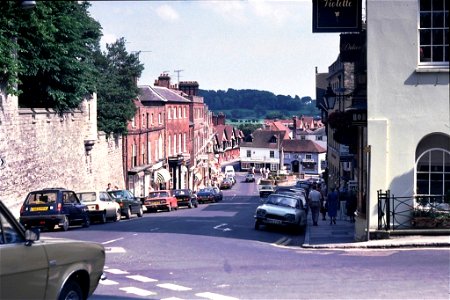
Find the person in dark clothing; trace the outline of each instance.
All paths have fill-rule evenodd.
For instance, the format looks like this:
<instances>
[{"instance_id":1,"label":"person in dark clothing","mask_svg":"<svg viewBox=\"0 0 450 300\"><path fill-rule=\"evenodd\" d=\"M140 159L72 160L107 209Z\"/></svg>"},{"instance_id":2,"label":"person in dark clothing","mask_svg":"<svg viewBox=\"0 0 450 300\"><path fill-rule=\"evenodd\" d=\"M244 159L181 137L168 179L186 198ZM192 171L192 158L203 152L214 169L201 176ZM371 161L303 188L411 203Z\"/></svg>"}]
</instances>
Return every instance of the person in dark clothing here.
<instances>
[{"instance_id":1,"label":"person in dark clothing","mask_svg":"<svg viewBox=\"0 0 450 300\"><path fill-rule=\"evenodd\" d=\"M333 187L328 195L327 200L327 207L328 215L330 218L330 225L334 224L332 223L336 224L336 218L337 212L339 205L339 195L336 189Z\"/></svg>"}]
</instances>

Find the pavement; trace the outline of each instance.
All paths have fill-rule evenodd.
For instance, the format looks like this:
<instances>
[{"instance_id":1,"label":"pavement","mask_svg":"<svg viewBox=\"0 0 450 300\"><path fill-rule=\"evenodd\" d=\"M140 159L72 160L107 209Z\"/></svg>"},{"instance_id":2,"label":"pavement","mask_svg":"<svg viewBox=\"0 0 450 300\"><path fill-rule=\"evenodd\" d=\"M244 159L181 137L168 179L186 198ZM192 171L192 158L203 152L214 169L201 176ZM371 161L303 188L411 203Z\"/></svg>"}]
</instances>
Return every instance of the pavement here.
<instances>
[{"instance_id":1,"label":"pavement","mask_svg":"<svg viewBox=\"0 0 450 300\"><path fill-rule=\"evenodd\" d=\"M450 248L450 235L448 231L444 231L435 235L415 234L416 232L412 231L399 235L390 235L389 238L372 240L360 242L355 242L354 236L355 230L355 224L344 218L337 218L336 223L330 226L328 217L325 221L319 218L318 226L312 226L311 214L308 214L308 223L305 234L305 239L302 247L316 249L338 249L361 248L406 248L429 247L446 247Z\"/></svg>"}]
</instances>

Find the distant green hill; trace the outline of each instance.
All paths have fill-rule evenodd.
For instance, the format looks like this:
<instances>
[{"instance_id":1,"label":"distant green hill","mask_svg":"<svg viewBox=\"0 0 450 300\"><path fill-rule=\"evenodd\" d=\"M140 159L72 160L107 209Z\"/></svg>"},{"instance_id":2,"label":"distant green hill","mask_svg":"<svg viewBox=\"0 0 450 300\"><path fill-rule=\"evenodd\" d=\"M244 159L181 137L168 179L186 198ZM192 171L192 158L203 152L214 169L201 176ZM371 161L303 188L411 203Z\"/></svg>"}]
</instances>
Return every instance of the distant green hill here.
<instances>
[{"instance_id":1,"label":"distant green hill","mask_svg":"<svg viewBox=\"0 0 450 300\"><path fill-rule=\"evenodd\" d=\"M298 97L297 95L293 98L290 96L280 95L276 95L271 92L265 91L247 89L241 90L228 89L227 91L220 90L216 91L212 90L200 90L199 95L204 97L204 101L208 106L210 110L216 113L224 113L228 119L279 119L290 118L295 115L308 115L313 116L320 115L319 111L316 107L316 102L310 97Z\"/></svg>"}]
</instances>

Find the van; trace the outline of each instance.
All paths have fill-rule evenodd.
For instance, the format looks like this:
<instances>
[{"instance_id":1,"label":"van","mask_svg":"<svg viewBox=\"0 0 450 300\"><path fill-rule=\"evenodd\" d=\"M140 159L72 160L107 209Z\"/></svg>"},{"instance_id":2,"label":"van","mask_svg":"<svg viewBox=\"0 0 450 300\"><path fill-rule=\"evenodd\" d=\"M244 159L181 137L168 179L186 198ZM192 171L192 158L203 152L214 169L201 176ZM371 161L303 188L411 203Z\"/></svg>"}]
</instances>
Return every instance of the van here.
<instances>
[{"instance_id":1,"label":"van","mask_svg":"<svg viewBox=\"0 0 450 300\"><path fill-rule=\"evenodd\" d=\"M225 175L226 177L231 176L233 176L234 178L235 174L235 171L233 166L226 166L225 169Z\"/></svg>"}]
</instances>

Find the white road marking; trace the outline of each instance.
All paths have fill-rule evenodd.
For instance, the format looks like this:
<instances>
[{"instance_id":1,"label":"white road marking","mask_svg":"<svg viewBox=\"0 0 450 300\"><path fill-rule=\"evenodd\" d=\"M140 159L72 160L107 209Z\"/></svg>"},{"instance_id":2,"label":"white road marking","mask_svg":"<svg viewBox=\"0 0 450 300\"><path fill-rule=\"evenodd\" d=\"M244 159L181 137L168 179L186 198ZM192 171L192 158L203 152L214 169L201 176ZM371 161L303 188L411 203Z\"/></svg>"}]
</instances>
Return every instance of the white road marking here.
<instances>
[{"instance_id":1,"label":"white road marking","mask_svg":"<svg viewBox=\"0 0 450 300\"><path fill-rule=\"evenodd\" d=\"M158 287L167 289L175 291L188 291L193 289L191 288L190 288L174 284L168 283L164 283L166 284L157 284Z\"/></svg>"},{"instance_id":2,"label":"white road marking","mask_svg":"<svg viewBox=\"0 0 450 300\"><path fill-rule=\"evenodd\" d=\"M174 297L170 297L168 298L163 298L159 300L183 300L185 299Z\"/></svg>"},{"instance_id":3,"label":"white road marking","mask_svg":"<svg viewBox=\"0 0 450 300\"><path fill-rule=\"evenodd\" d=\"M117 282L112 280L107 279L99 281L100 284L105 285L116 285L120 283Z\"/></svg>"},{"instance_id":4,"label":"white road marking","mask_svg":"<svg viewBox=\"0 0 450 300\"><path fill-rule=\"evenodd\" d=\"M147 277L139 275L130 275L125 277L138 281L143 282L156 282L159 280L155 279L154 279Z\"/></svg>"},{"instance_id":5,"label":"white road marking","mask_svg":"<svg viewBox=\"0 0 450 300\"><path fill-rule=\"evenodd\" d=\"M124 291L128 294L134 294L140 296L145 296L156 295L157 293L150 291L134 287L126 287L124 288L120 288L120 290Z\"/></svg>"},{"instance_id":6,"label":"white road marking","mask_svg":"<svg viewBox=\"0 0 450 300\"><path fill-rule=\"evenodd\" d=\"M121 240L125 239L123 238L124 237L120 238L108 241L101 243L104 245L108 244Z\"/></svg>"},{"instance_id":7,"label":"white road marking","mask_svg":"<svg viewBox=\"0 0 450 300\"><path fill-rule=\"evenodd\" d=\"M106 269L103 271L108 272L114 274L130 274L126 271L123 271L119 269Z\"/></svg>"},{"instance_id":8,"label":"white road marking","mask_svg":"<svg viewBox=\"0 0 450 300\"><path fill-rule=\"evenodd\" d=\"M206 292L202 293L199 293L195 294L196 296L213 300L238 300L238 298L231 297L218 294L214 293Z\"/></svg>"},{"instance_id":9,"label":"white road marking","mask_svg":"<svg viewBox=\"0 0 450 300\"><path fill-rule=\"evenodd\" d=\"M271 245L281 245L285 246L289 244L292 240L292 239L285 237L283 237L281 238Z\"/></svg>"},{"instance_id":10,"label":"white road marking","mask_svg":"<svg viewBox=\"0 0 450 300\"><path fill-rule=\"evenodd\" d=\"M218 230L227 231L231 231L233 230L227 227L225 228L222 227L229 225L226 223L224 223L216 226L214 226L214 229Z\"/></svg>"},{"instance_id":11,"label":"white road marking","mask_svg":"<svg viewBox=\"0 0 450 300\"><path fill-rule=\"evenodd\" d=\"M105 247L105 252L108 253L124 253L127 251L122 247Z\"/></svg>"}]
</instances>

